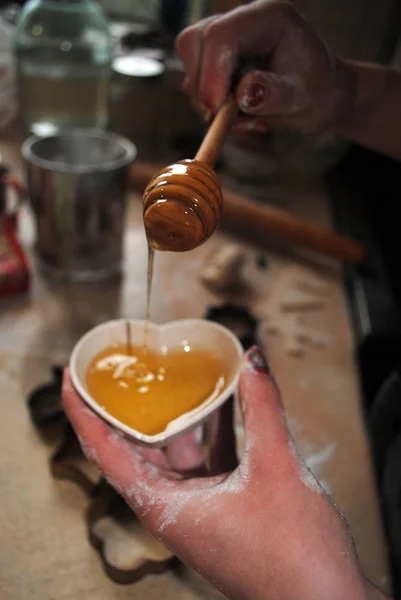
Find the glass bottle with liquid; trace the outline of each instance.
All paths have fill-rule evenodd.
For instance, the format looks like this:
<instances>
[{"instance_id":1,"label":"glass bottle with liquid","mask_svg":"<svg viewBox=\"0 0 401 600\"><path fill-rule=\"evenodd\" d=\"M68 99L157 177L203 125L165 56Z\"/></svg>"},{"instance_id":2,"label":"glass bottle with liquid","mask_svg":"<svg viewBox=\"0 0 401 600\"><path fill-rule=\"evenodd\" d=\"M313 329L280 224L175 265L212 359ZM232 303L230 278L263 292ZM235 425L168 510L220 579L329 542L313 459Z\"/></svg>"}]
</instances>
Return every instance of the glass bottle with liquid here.
<instances>
[{"instance_id":1,"label":"glass bottle with liquid","mask_svg":"<svg viewBox=\"0 0 401 600\"><path fill-rule=\"evenodd\" d=\"M18 23L15 40L15 48L21 115L26 132L33 133L39 136L53 134L65 128L87 127L106 128L108 119L108 100L111 69L112 47L107 20L100 5L94 0L29 0L22 11Z\"/></svg>"}]
</instances>

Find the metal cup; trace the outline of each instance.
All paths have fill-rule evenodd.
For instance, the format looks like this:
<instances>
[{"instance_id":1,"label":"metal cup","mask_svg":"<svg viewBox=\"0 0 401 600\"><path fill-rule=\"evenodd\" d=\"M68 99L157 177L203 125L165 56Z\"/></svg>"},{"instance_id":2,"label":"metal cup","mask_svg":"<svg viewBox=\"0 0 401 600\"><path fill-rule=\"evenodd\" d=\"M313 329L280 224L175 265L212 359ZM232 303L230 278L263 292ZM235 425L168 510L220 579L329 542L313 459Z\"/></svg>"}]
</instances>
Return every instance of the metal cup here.
<instances>
[{"instance_id":1,"label":"metal cup","mask_svg":"<svg viewBox=\"0 0 401 600\"><path fill-rule=\"evenodd\" d=\"M93 130L73 130L46 137L30 137L23 143L22 154L26 164L28 193L35 218L37 235L36 248L39 265L50 274L74 281L95 281L107 278L119 272L121 268L127 185L127 167L136 158L136 147L126 139L109 132Z\"/></svg>"}]
</instances>

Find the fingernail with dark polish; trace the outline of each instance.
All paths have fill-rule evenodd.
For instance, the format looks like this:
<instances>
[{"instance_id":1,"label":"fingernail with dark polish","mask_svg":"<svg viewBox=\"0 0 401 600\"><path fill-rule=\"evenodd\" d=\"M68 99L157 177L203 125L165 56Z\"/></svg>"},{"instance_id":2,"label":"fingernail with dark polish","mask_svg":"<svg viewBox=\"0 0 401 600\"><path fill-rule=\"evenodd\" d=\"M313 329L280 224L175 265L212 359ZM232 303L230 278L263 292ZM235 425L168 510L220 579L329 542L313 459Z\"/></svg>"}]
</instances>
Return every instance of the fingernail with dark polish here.
<instances>
[{"instance_id":1,"label":"fingernail with dark polish","mask_svg":"<svg viewBox=\"0 0 401 600\"><path fill-rule=\"evenodd\" d=\"M265 98L266 92L266 88L261 83L255 82L250 85L245 93L242 98L240 104L245 109L254 108L262 103Z\"/></svg>"},{"instance_id":2,"label":"fingernail with dark polish","mask_svg":"<svg viewBox=\"0 0 401 600\"><path fill-rule=\"evenodd\" d=\"M248 358L254 370L258 372L263 373L270 374L270 369L264 356L261 350L255 345L249 352Z\"/></svg>"}]
</instances>

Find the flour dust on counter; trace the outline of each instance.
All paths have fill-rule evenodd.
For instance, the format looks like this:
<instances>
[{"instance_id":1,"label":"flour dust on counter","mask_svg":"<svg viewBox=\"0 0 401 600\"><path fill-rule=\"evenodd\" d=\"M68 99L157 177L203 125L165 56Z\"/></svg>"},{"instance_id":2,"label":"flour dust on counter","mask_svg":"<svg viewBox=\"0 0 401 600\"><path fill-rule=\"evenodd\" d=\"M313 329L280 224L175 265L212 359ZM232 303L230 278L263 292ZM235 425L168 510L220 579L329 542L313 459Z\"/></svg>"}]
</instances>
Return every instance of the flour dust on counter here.
<instances>
[{"instance_id":1,"label":"flour dust on counter","mask_svg":"<svg viewBox=\"0 0 401 600\"><path fill-rule=\"evenodd\" d=\"M277 338L281 344L285 355L296 358L303 358L309 349L324 350L330 343L330 336L324 331L314 325L314 318L317 313L323 313L330 308L331 297L329 281L300 265L293 265L283 269L271 280L268 304L260 319L259 336L263 343L267 344L272 343L271 338Z\"/></svg>"}]
</instances>

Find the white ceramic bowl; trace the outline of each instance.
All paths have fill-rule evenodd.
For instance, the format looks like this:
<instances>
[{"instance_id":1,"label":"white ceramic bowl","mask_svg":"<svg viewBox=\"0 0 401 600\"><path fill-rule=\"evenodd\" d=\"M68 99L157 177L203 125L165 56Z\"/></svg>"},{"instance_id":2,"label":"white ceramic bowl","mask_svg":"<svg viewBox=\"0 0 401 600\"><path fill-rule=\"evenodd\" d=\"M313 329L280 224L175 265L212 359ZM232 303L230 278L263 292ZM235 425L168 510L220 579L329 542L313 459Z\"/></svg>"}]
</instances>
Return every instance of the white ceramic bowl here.
<instances>
[{"instance_id":1,"label":"white ceramic bowl","mask_svg":"<svg viewBox=\"0 0 401 600\"><path fill-rule=\"evenodd\" d=\"M73 386L86 403L103 419L127 436L141 444L156 447L164 446L177 436L189 431L203 422L235 392L242 366L243 350L238 338L226 328L211 321L200 319L193 319L174 321L163 325L149 324L148 343L152 350L160 350L162 346L176 348L186 345L205 350L210 350L225 361L228 367L227 384L220 395L207 398L198 408L185 413L169 423L164 431L155 435L147 435L139 432L118 420L101 407L88 391L86 383L86 373L91 360L101 351L109 346L126 342L126 318L107 322L94 328L81 338L73 350L70 360L70 369ZM132 340L133 345L142 342L144 333L144 321L130 319Z\"/></svg>"}]
</instances>

